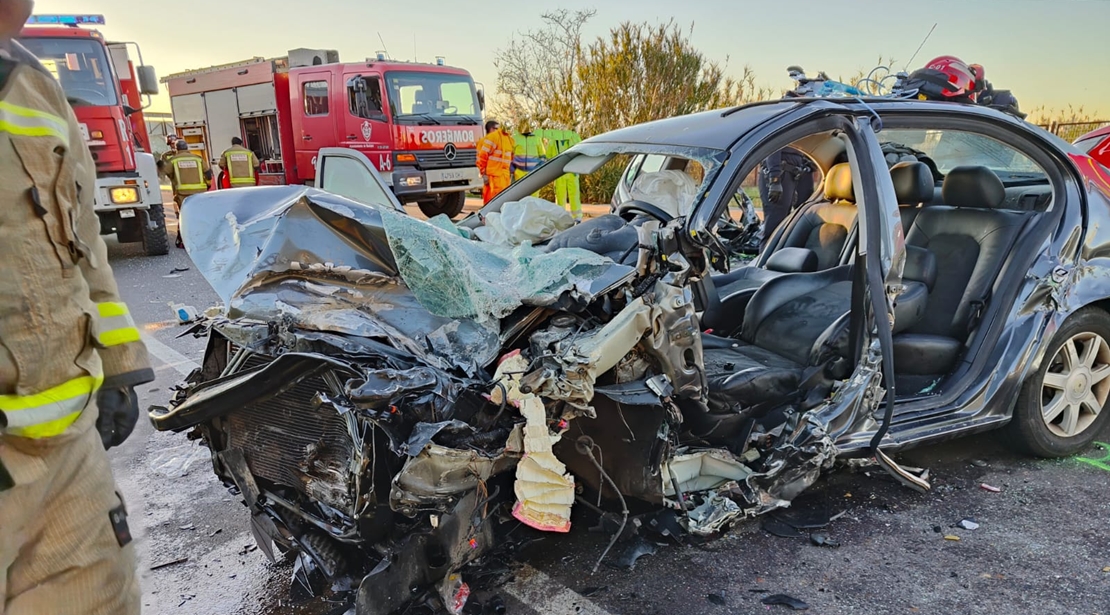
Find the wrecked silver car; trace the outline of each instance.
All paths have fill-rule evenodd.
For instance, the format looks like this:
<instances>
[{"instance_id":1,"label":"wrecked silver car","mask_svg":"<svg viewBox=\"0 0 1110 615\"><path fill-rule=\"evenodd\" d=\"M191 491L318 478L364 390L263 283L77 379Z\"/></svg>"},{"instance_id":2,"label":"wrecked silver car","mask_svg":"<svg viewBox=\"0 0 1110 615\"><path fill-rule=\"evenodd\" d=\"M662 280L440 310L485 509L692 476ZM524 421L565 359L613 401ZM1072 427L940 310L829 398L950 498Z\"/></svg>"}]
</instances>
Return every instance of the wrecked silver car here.
<instances>
[{"instance_id":1,"label":"wrecked silver car","mask_svg":"<svg viewBox=\"0 0 1110 615\"><path fill-rule=\"evenodd\" d=\"M907 487L929 489L927 473L902 468L884 451L1006 424L1014 416L1014 437L1039 454L1065 454L1104 426L1110 369L1110 326L1082 314L1110 295L1107 275L1074 264L1107 244L1110 225L1086 227L1078 211L1110 212L1105 194L1082 180L1078 154L1016 119L982 108L903 101L833 101L801 99L670 119L595 137L548 162L457 226L442 217L425 222L408 216L386 197L352 200L312 188L272 187L193 196L183 210L182 230L189 254L225 304L195 331L209 338L205 358L166 407L151 408L156 429L189 432L210 447L216 475L244 497L260 547L272 557L289 551L334 584L352 578L357 614L386 614L429 592L451 613L460 612L469 592L463 567L496 546L498 526L510 518L541 531L567 532L585 490L601 496L624 528L632 510L647 504L672 511L685 532L712 537L740 518L786 507L840 456L869 454ZM749 204L741 184L764 157L787 145L809 156L822 176L816 194L783 223L754 263L739 268L724 238ZM575 224L550 203L529 196L566 173L586 175L654 155L665 164L630 180L612 214ZM1050 390L1063 380L1076 389L1060 413ZM884 157L892 139L914 155L903 162Z\"/></svg>"}]
</instances>

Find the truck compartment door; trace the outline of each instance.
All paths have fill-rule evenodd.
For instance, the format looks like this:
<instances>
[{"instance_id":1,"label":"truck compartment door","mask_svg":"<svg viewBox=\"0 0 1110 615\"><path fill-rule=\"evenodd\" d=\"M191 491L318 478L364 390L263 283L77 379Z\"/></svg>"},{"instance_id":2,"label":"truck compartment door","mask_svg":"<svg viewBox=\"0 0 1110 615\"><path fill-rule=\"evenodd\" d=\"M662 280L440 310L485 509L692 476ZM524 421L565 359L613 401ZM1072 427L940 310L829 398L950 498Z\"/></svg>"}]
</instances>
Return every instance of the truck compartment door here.
<instances>
[{"instance_id":1,"label":"truck compartment door","mask_svg":"<svg viewBox=\"0 0 1110 615\"><path fill-rule=\"evenodd\" d=\"M223 151L230 146L232 137L241 137L239 110L235 89L225 89L206 92L205 99L208 121L208 133L210 141L209 158L215 168L216 160Z\"/></svg>"}]
</instances>

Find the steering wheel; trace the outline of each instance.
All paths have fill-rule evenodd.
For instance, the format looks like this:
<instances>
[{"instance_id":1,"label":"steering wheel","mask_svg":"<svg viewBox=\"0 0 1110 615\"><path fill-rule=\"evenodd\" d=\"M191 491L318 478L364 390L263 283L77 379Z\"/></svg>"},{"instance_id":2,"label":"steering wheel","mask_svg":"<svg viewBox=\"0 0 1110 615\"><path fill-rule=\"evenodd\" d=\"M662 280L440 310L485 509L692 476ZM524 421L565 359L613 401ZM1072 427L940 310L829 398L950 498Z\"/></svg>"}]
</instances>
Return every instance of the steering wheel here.
<instances>
[{"instance_id":1,"label":"steering wheel","mask_svg":"<svg viewBox=\"0 0 1110 615\"><path fill-rule=\"evenodd\" d=\"M646 215L658 221L663 224L667 224L675 218L660 208L652 204L638 200L632 200L623 203L618 206L616 212L620 217L626 221L630 221L640 214Z\"/></svg>"}]
</instances>

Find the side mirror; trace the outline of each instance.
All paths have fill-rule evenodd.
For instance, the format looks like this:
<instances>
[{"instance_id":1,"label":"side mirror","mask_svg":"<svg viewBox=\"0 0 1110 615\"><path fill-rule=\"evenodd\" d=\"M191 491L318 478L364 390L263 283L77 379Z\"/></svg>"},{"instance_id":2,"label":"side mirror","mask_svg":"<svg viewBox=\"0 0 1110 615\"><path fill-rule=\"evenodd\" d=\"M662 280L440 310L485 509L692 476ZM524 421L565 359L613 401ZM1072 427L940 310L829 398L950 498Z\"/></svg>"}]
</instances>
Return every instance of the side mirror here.
<instances>
[{"instance_id":1,"label":"side mirror","mask_svg":"<svg viewBox=\"0 0 1110 615\"><path fill-rule=\"evenodd\" d=\"M140 110L136 109L127 105L123 105L123 111L125 116L130 116Z\"/></svg>"},{"instance_id":2,"label":"side mirror","mask_svg":"<svg viewBox=\"0 0 1110 615\"><path fill-rule=\"evenodd\" d=\"M480 110L485 111L485 97L483 89L477 89L476 91L479 104Z\"/></svg>"},{"instance_id":3,"label":"side mirror","mask_svg":"<svg viewBox=\"0 0 1110 615\"><path fill-rule=\"evenodd\" d=\"M159 92L159 85L157 76L154 67L145 65L137 67L137 77L139 84L140 93L144 95L157 95Z\"/></svg>"}]
</instances>

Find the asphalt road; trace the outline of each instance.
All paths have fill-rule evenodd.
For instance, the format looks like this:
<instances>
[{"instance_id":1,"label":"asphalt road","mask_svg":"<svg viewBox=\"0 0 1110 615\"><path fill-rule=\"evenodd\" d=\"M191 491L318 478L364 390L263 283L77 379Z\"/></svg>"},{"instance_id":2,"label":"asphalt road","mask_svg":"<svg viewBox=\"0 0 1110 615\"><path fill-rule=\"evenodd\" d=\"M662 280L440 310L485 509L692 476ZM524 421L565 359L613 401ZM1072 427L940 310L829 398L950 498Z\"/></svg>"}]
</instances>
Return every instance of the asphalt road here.
<instances>
[{"instance_id":1,"label":"asphalt road","mask_svg":"<svg viewBox=\"0 0 1110 615\"><path fill-rule=\"evenodd\" d=\"M780 592L806 602L813 614L893 613L1110 615L1110 463L1099 466L1076 459L1040 460L1013 455L990 434L911 451L899 457L906 464L930 468L934 489L925 495L897 486L880 471L838 471L818 482L798 508L840 515L825 531L840 547L814 547L807 538L778 538L761 529L761 520L747 520L720 539L701 545L667 545L640 559L632 571L602 566L595 575L590 572L610 536L587 531L590 523L577 516L570 535L546 536L516 554L516 580L500 590L511 613L605 614L703 614L788 612L788 607L761 605L760 599ZM110 453L116 475L127 500L140 557L145 613L215 615L324 614L336 606L319 600L294 605L287 590L292 567L271 565L253 546L245 507L214 478L204 450L181 434L157 433L144 421L128 442ZM167 303L181 302L203 310L217 299L181 249L163 257L144 257L138 247L109 240L109 251L122 294L147 337L158 379L139 390L141 405L166 404L171 387L201 358L204 341L180 335ZM981 525L974 531L954 527L968 516ZM1107 454L1094 448L1084 456L1097 459ZM981 482L1000 488L998 494L979 488Z\"/></svg>"}]
</instances>

